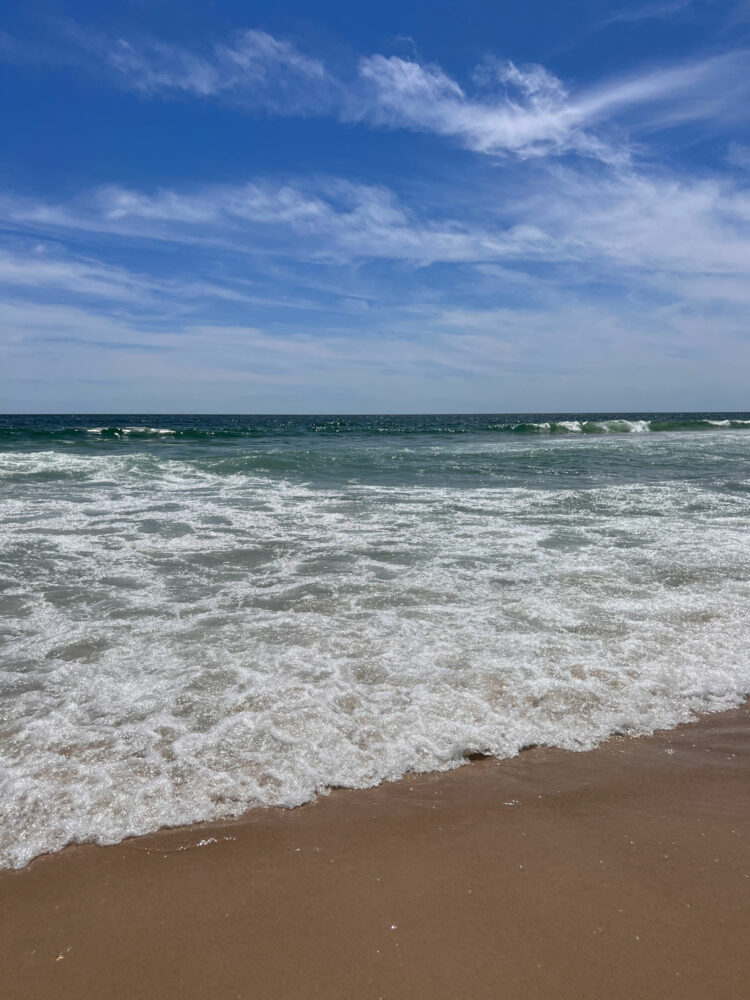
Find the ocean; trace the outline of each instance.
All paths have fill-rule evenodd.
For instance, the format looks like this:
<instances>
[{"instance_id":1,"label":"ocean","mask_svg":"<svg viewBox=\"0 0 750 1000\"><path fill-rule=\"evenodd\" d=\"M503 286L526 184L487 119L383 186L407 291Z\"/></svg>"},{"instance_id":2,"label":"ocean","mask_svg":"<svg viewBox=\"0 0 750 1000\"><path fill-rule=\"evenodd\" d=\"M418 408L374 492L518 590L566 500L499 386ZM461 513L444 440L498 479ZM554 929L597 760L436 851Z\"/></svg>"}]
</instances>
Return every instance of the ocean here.
<instances>
[{"instance_id":1,"label":"ocean","mask_svg":"<svg viewBox=\"0 0 750 1000\"><path fill-rule=\"evenodd\" d=\"M413 772L456 768L473 752L508 757L535 743L583 751L614 733L642 734L739 704L750 688L750 413L392 416L249 416L81 415L0 416L0 867L15 867L72 842L112 843L162 827L234 815L256 806L298 806L333 786L366 787Z\"/></svg>"}]
</instances>

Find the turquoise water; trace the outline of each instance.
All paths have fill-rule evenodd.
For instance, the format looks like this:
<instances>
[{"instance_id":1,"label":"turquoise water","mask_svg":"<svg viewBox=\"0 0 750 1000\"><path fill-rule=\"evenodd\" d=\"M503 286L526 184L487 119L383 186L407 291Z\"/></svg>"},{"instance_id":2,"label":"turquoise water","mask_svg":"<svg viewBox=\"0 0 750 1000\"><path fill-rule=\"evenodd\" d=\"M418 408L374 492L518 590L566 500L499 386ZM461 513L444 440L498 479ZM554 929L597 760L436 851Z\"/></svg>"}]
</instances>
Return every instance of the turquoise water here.
<instances>
[{"instance_id":1,"label":"turquoise water","mask_svg":"<svg viewBox=\"0 0 750 1000\"><path fill-rule=\"evenodd\" d=\"M473 750L507 756L534 742L584 750L614 731L640 733L735 704L750 690L750 413L558 415L241 417L103 415L0 417L0 795L0 864L14 866L71 841L115 842L130 834L243 811L252 805L299 805L333 785L366 787L411 771L455 767Z\"/></svg>"}]
</instances>

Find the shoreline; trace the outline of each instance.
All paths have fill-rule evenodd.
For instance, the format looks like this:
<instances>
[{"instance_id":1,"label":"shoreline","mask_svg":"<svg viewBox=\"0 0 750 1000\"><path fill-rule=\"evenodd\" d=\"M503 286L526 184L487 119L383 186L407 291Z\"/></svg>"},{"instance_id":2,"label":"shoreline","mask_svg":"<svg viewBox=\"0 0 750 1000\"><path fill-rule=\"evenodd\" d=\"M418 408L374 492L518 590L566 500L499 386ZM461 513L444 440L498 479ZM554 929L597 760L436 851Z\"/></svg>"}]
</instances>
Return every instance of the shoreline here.
<instances>
[{"instance_id":1,"label":"shoreline","mask_svg":"<svg viewBox=\"0 0 750 1000\"><path fill-rule=\"evenodd\" d=\"M483 758L451 771L414 775L367 790L337 789L298 809L255 809L235 819L168 829L110 846L77 845L34 859L25 869L0 871L0 926L6 956L0 963L0 993L9 1000L121 998L350 998L631 997L744 997L750 969L746 945L750 924L750 704L644 737L616 737L581 753L538 747L506 760Z\"/></svg>"}]
</instances>

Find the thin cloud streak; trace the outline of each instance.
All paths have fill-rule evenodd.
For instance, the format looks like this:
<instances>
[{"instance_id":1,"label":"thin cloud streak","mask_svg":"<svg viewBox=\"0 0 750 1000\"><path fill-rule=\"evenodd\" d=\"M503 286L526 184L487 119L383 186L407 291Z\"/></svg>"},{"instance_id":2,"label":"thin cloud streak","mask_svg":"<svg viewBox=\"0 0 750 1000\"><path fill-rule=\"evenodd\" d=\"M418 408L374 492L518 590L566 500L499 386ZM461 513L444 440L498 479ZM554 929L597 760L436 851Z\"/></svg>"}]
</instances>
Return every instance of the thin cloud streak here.
<instances>
[{"instance_id":1,"label":"thin cloud streak","mask_svg":"<svg viewBox=\"0 0 750 1000\"><path fill-rule=\"evenodd\" d=\"M389 189L354 183L340 178L328 178L315 185L303 181L297 184L261 181L238 185L212 186L190 192L163 190L150 194L117 187L98 189L71 206L48 205L12 199L0 200L0 213L11 223L72 230L79 230L180 243L203 243L244 252L288 255L291 239L297 259L343 261L364 258L411 261L422 266L436 261L459 262L487 260L538 253L545 237L531 225L520 225L493 232L453 220L424 219L401 204Z\"/></svg>"},{"instance_id":2,"label":"thin cloud streak","mask_svg":"<svg viewBox=\"0 0 750 1000\"><path fill-rule=\"evenodd\" d=\"M694 0L656 0L656 2L642 4L626 5L610 14L598 23L602 26L617 23L637 22L643 20L666 19L676 15L694 5Z\"/></svg>"},{"instance_id":3,"label":"thin cloud streak","mask_svg":"<svg viewBox=\"0 0 750 1000\"><path fill-rule=\"evenodd\" d=\"M262 108L278 114L302 114L309 109L319 112L332 95L325 96L339 86L319 59L306 55L290 42L277 39L265 32L251 29L237 32L225 42L206 46L201 52L154 39L137 42L121 38L113 40L69 23L66 33L71 42L80 47L94 62L109 70L124 87L146 96L168 98L183 95L201 99L216 98Z\"/></svg>"},{"instance_id":4,"label":"thin cloud streak","mask_svg":"<svg viewBox=\"0 0 750 1000\"><path fill-rule=\"evenodd\" d=\"M39 247L33 252L0 250L0 285L13 289L32 289L38 295L41 289L46 295L55 290L84 298L97 298L136 305L142 308L151 307L160 300L182 301L208 298L240 302L247 301L247 296L236 290L202 281L173 279L159 280L147 275L134 273L124 268L107 265L93 258L83 259L58 253L54 255Z\"/></svg>"}]
</instances>

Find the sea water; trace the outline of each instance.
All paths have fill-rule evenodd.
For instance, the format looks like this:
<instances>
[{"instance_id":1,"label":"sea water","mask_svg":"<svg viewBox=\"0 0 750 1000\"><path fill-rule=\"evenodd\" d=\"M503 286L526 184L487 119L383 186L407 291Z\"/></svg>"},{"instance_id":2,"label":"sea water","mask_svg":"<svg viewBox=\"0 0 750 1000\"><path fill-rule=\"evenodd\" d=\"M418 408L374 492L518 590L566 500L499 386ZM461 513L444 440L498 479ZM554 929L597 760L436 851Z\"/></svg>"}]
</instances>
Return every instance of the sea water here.
<instances>
[{"instance_id":1,"label":"sea water","mask_svg":"<svg viewBox=\"0 0 750 1000\"><path fill-rule=\"evenodd\" d=\"M0 865L17 867L71 842L111 843L159 828L240 813L254 806L298 806L332 786L365 787L412 772L453 768L474 751L506 757L533 743L585 750L615 732L640 734L738 704L750 687L750 414L669 414L356 417L57 416L0 418Z\"/></svg>"}]
</instances>

